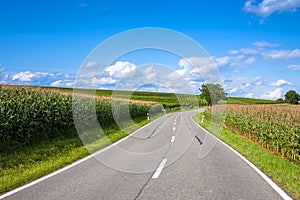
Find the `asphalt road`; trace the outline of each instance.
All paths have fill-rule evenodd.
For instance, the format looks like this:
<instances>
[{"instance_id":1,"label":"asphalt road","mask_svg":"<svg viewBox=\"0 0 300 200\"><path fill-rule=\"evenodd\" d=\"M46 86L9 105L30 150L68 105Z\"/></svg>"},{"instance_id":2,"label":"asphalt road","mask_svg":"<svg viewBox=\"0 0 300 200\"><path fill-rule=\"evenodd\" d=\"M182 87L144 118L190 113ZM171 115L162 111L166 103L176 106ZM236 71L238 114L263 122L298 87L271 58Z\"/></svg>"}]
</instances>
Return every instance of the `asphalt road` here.
<instances>
[{"instance_id":1,"label":"asphalt road","mask_svg":"<svg viewBox=\"0 0 300 200\"><path fill-rule=\"evenodd\" d=\"M12 194L4 199L26 199L30 200L39 199L68 199L72 200L87 199L123 200L144 199L166 200L183 199L251 199L274 200L282 198L264 179L236 154L219 141L211 148L209 147L211 136L200 128L190 117L196 111L170 114L156 120L135 132L124 140L99 152L94 156L72 167L22 190ZM206 148L211 150L207 156L199 159L199 152Z\"/></svg>"}]
</instances>

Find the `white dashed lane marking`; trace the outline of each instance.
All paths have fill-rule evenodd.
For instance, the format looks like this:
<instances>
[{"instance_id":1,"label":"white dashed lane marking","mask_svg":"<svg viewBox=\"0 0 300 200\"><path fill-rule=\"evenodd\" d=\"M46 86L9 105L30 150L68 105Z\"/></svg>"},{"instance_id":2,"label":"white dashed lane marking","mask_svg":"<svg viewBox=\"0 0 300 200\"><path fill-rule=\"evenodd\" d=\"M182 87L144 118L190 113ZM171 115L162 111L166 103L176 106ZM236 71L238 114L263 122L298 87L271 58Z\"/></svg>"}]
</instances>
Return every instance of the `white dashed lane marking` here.
<instances>
[{"instance_id":1,"label":"white dashed lane marking","mask_svg":"<svg viewBox=\"0 0 300 200\"><path fill-rule=\"evenodd\" d=\"M152 177L154 179L158 178L164 167L167 161L166 157L165 159L162 160L159 166L156 170Z\"/></svg>"},{"instance_id":2,"label":"white dashed lane marking","mask_svg":"<svg viewBox=\"0 0 300 200\"><path fill-rule=\"evenodd\" d=\"M175 136L172 136L171 141L172 144L175 140Z\"/></svg>"}]
</instances>

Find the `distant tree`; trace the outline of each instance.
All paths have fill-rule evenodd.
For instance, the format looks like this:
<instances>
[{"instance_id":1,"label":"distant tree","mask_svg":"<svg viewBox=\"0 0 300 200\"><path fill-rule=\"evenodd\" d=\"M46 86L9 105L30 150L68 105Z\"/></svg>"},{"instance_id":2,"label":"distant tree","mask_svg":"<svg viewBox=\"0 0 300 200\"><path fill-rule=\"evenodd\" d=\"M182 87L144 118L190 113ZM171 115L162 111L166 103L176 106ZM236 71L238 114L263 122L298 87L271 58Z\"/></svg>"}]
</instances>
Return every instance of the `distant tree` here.
<instances>
[{"instance_id":1,"label":"distant tree","mask_svg":"<svg viewBox=\"0 0 300 200\"><path fill-rule=\"evenodd\" d=\"M276 101L276 102L281 103L285 102L284 101L282 98L278 98Z\"/></svg>"},{"instance_id":2,"label":"distant tree","mask_svg":"<svg viewBox=\"0 0 300 200\"><path fill-rule=\"evenodd\" d=\"M300 95L293 90L289 90L284 96L285 96L285 101L291 104L298 104L298 101L300 101Z\"/></svg>"},{"instance_id":3,"label":"distant tree","mask_svg":"<svg viewBox=\"0 0 300 200\"><path fill-rule=\"evenodd\" d=\"M224 90L220 84L203 84L201 89L200 87L199 89L201 94L200 93L200 97L205 99L207 102L209 106L215 105L216 104L221 100L226 100L226 95L227 95Z\"/></svg>"}]
</instances>

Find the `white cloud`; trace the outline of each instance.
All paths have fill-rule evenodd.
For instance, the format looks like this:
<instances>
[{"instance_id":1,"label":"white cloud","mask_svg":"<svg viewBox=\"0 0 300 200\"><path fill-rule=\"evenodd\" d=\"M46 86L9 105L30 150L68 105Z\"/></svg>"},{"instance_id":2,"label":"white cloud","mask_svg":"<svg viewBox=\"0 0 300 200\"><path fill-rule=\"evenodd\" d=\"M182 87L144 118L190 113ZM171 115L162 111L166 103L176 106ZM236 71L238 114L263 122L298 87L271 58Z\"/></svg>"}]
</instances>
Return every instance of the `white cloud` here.
<instances>
[{"instance_id":1,"label":"white cloud","mask_svg":"<svg viewBox=\"0 0 300 200\"><path fill-rule=\"evenodd\" d=\"M93 77L91 80L91 84L94 85L100 85L115 84L117 81L116 80L110 77L101 77L100 79Z\"/></svg>"},{"instance_id":2,"label":"white cloud","mask_svg":"<svg viewBox=\"0 0 300 200\"><path fill-rule=\"evenodd\" d=\"M89 68L87 69L92 68L98 67L97 62L95 61L90 61L86 63L85 68Z\"/></svg>"},{"instance_id":3,"label":"white cloud","mask_svg":"<svg viewBox=\"0 0 300 200\"><path fill-rule=\"evenodd\" d=\"M36 76L36 74L29 71L25 71L27 72L21 72L16 74L12 76L12 80L14 81L17 80L26 82L31 81L32 81L32 78Z\"/></svg>"},{"instance_id":4,"label":"white cloud","mask_svg":"<svg viewBox=\"0 0 300 200\"><path fill-rule=\"evenodd\" d=\"M261 41L259 42L254 42L253 45L257 47L276 47L281 45L278 44L272 44L265 41Z\"/></svg>"},{"instance_id":5,"label":"white cloud","mask_svg":"<svg viewBox=\"0 0 300 200\"><path fill-rule=\"evenodd\" d=\"M52 87L56 87L61 86L62 80L58 80L53 82L49 85Z\"/></svg>"},{"instance_id":6,"label":"white cloud","mask_svg":"<svg viewBox=\"0 0 300 200\"><path fill-rule=\"evenodd\" d=\"M289 59L300 58L300 51L299 49L295 49L293 50L275 50L262 52L262 56L266 59Z\"/></svg>"},{"instance_id":7,"label":"white cloud","mask_svg":"<svg viewBox=\"0 0 300 200\"><path fill-rule=\"evenodd\" d=\"M252 93L248 93L248 95L247 93L245 97L248 98L253 98L254 94Z\"/></svg>"},{"instance_id":8,"label":"white cloud","mask_svg":"<svg viewBox=\"0 0 300 200\"><path fill-rule=\"evenodd\" d=\"M237 67L236 69L238 72L238 67L241 67L253 64L257 61L260 60L285 60L296 59L300 58L300 49L294 49L290 50L282 49L270 49L271 47L280 46L277 44L273 44L264 41L260 42L255 42L253 43L254 47L248 48L242 48L238 50L232 50L228 52L228 56L217 57L215 58L214 59L218 67L226 66L231 67ZM298 70L299 66L295 66L291 65L293 66L289 66L289 70L290 69Z\"/></svg>"},{"instance_id":9,"label":"white cloud","mask_svg":"<svg viewBox=\"0 0 300 200\"><path fill-rule=\"evenodd\" d=\"M250 58L245 59L245 63L247 64L251 64L255 62L255 58L252 57Z\"/></svg>"},{"instance_id":10,"label":"white cloud","mask_svg":"<svg viewBox=\"0 0 300 200\"><path fill-rule=\"evenodd\" d=\"M263 84L265 82L261 80L259 81L258 81L254 84L257 86L259 86Z\"/></svg>"},{"instance_id":11,"label":"white cloud","mask_svg":"<svg viewBox=\"0 0 300 200\"><path fill-rule=\"evenodd\" d=\"M246 88L248 88L252 85L250 83L246 83L244 86Z\"/></svg>"},{"instance_id":12,"label":"white cloud","mask_svg":"<svg viewBox=\"0 0 300 200\"><path fill-rule=\"evenodd\" d=\"M4 67L0 68L0 73L4 72L5 70L6 72L6 68ZM0 66L1 67L1 63Z\"/></svg>"},{"instance_id":13,"label":"white cloud","mask_svg":"<svg viewBox=\"0 0 300 200\"><path fill-rule=\"evenodd\" d=\"M238 89L237 88L233 88L227 92L230 94L232 94L238 91Z\"/></svg>"},{"instance_id":14,"label":"white cloud","mask_svg":"<svg viewBox=\"0 0 300 200\"><path fill-rule=\"evenodd\" d=\"M24 71L25 72L20 72L12 75L6 76L6 80L5 82L13 84L25 84L36 85L51 86L55 87L60 86L58 87L72 86L74 81L74 75L59 73L44 72L40 72Z\"/></svg>"},{"instance_id":15,"label":"white cloud","mask_svg":"<svg viewBox=\"0 0 300 200\"><path fill-rule=\"evenodd\" d=\"M277 99L282 97L282 94L283 88L276 88L275 90L269 91L262 95L261 94L261 98L266 99Z\"/></svg>"},{"instance_id":16,"label":"white cloud","mask_svg":"<svg viewBox=\"0 0 300 200\"><path fill-rule=\"evenodd\" d=\"M68 82L64 84L68 87L70 87L74 86L74 82Z\"/></svg>"},{"instance_id":17,"label":"white cloud","mask_svg":"<svg viewBox=\"0 0 300 200\"><path fill-rule=\"evenodd\" d=\"M298 7L300 7L300 1L298 0L262 0L258 5L255 0L248 0L244 5L243 10L249 13L252 13L258 16L265 18L276 12L281 12L286 11L291 12L295 12Z\"/></svg>"},{"instance_id":18,"label":"white cloud","mask_svg":"<svg viewBox=\"0 0 300 200\"><path fill-rule=\"evenodd\" d=\"M26 71L24 72L20 72L16 74L11 77L11 80L14 81L28 82L44 78L55 78L53 77L58 76L62 74L57 74L45 72L36 72Z\"/></svg>"},{"instance_id":19,"label":"white cloud","mask_svg":"<svg viewBox=\"0 0 300 200\"><path fill-rule=\"evenodd\" d=\"M258 76L254 78L254 81L253 81L256 86L260 86L264 84L264 78L262 76Z\"/></svg>"},{"instance_id":20,"label":"white cloud","mask_svg":"<svg viewBox=\"0 0 300 200\"><path fill-rule=\"evenodd\" d=\"M245 96L250 93L253 93L253 97L254 96L258 94L261 87L260 87L264 82L264 77L260 76L254 77L235 77L234 75L234 77L227 79L224 80L224 82L223 86L225 90L226 91L227 91L229 95L233 94L236 96ZM255 84L258 82L261 82L260 85Z\"/></svg>"},{"instance_id":21,"label":"white cloud","mask_svg":"<svg viewBox=\"0 0 300 200\"><path fill-rule=\"evenodd\" d=\"M228 54L235 55L239 53L239 51L237 50L230 50L228 53Z\"/></svg>"},{"instance_id":22,"label":"white cloud","mask_svg":"<svg viewBox=\"0 0 300 200\"><path fill-rule=\"evenodd\" d=\"M296 65L290 65L287 67L288 69L296 71L296 70L300 70L300 64Z\"/></svg>"},{"instance_id":23,"label":"white cloud","mask_svg":"<svg viewBox=\"0 0 300 200\"><path fill-rule=\"evenodd\" d=\"M270 87L271 86L280 87L281 86L288 85L292 85L292 83L288 81L281 79L280 79L275 82L271 83Z\"/></svg>"},{"instance_id":24,"label":"white cloud","mask_svg":"<svg viewBox=\"0 0 300 200\"><path fill-rule=\"evenodd\" d=\"M154 80L157 75L157 73L152 66L150 66L146 68L143 73L147 80Z\"/></svg>"},{"instance_id":25,"label":"white cloud","mask_svg":"<svg viewBox=\"0 0 300 200\"><path fill-rule=\"evenodd\" d=\"M216 65L212 57L188 57L190 58L186 58L180 59L178 65L182 67L182 69L174 71L177 73L190 80L195 79L205 79L206 82L212 82L216 83L218 82L220 83L221 81L219 77L219 73Z\"/></svg>"},{"instance_id":26,"label":"white cloud","mask_svg":"<svg viewBox=\"0 0 300 200\"><path fill-rule=\"evenodd\" d=\"M117 61L115 64L110 66L105 69L106 72L108 72L109 76L117 78L120 78L125 77L133 73L136 69L137 68L135 64L128 62Z\"/></svg>"},{"instance_id":27,"label":"white cloud","mask_svg":"<svg viewBox=\"0 0 300 200\"><path fill-rule=\"evenodd\" d=\"M259 53L260 52L256 49L250 48L243 48L239 50L241 51L240 52L245 55L247 54L248 55L255 55Z\"/></svg>"},{"instance_id":28,"label":"white cloud","mask_svg":"<svg viewBox=\"0 0 300 200\"><path fill-rule=\"evenodd\" d=\"M217 64L217 66L222 66L226 65L230 63L230 57L228 56L222 56L224 57L215 58L215 60ZM232 51L231 54L233 54Z\"/></svg>"}]
</instances>

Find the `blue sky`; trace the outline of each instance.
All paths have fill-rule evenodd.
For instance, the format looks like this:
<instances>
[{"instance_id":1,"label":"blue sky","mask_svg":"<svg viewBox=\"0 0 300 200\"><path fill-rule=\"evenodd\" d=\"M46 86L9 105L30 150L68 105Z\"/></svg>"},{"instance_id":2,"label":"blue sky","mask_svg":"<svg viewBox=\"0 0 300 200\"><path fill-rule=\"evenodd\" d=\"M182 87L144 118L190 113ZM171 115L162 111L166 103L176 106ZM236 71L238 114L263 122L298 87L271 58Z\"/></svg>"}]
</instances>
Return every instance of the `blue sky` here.
<instances>
[{"instance_id":1,"label":"blue sky","mask_svg":"<svg viewBox=\"0 0 300 200\"><path fill-rule=\"evenodd\" d=\"M76 75L82 63L89 53L93 49L101 42L117 33L131 29L146 27L161 27L178 31L192 38L200 44L214 60L219 70L223 80L223 85L230 96L237 96L273 99L282 98L286 91L293 89L300 93L300 30L299 26L300 16L300 0L259 0L203 1L199 0L171 1L137 1L110 0L34 1L0 0L0 82L11 84L38 85L68 87L72 87ZM174 70L181 70L179 63L181 58L166 53L150 51L142 51L123 56L109 67L112 69L119 69L118 74L129 69L135 70L141 65L152 62L161 63L174 67ZM104 81L98 81L99 87L112 89L118 77L111 75L111 77L105 77ZM204 82L194 82L190 83L195 90Z\"/></svg>"}]
</instances>

